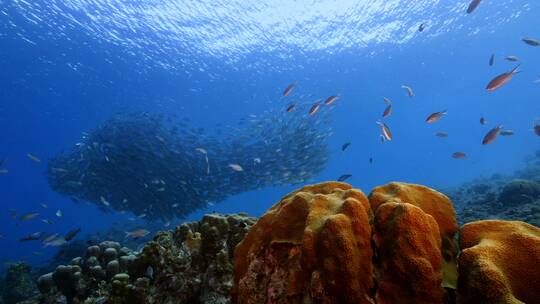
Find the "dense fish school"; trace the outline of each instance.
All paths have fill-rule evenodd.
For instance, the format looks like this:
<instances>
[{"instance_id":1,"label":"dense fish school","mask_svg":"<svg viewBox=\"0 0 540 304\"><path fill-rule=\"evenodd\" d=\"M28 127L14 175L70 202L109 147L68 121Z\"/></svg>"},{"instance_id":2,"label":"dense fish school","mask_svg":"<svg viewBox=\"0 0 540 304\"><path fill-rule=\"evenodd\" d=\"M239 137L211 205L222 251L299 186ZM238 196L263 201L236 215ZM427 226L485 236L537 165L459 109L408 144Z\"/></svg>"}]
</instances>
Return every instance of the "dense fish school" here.
<instances>
[{"instance_id":1,"label":"dense fish school","mask_svg":"<svg viewBox=\"0 0 540 304\"><path fill-rule=\"evenodd\" d=\"M49 161L46 174L52 189L77 201L81 200L94 203L106 211L130 211L139 216L150 220L183 217L197 209L239 193L268 186L302 183L312 178L322 170L328 158L326 139L330 133L329 122L330 106L316 116L305 115L306 111L287 113L280 111L268 112L262 117L252 115L237 126L221 131L228 136L209 136L201 129L191 129L183 122L179 123L159 115L141 113L118 115L91 132L85 133L80 143L75 144L70 153L56 156Z\"/></svg>"}]
</instances>

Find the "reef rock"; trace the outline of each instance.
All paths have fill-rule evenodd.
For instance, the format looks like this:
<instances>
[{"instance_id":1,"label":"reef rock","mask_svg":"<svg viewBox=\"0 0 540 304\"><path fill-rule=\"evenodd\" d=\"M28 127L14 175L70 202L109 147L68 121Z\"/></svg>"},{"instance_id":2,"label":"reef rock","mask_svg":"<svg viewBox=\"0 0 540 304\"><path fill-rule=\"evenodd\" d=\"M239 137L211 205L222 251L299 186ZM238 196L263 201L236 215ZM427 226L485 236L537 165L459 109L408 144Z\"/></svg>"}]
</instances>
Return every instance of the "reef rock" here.
<instances>
[{"instance_id":1,"label":"reef rock","mask_svg":"<svg viewBox=\"0 0 540 304\"><path fill-rule=\"evenodd\" d=\"M5 278L0 282L2 286L2 299L6 304L13 303L17 303L21 301L26 300L35 294L37 290L34 277L31 271L31 267L23 262L9 264L5 272Z\"/></svg>"},{"instance_id":2,"label":"reef rock","mask_svg":"<svg viewBox=\"0 0 540 304\"><path fill-rule=\"evenodd\" d=\"M172 303L184 304L201 303L223 304L230 303L229 295L233 280L233 252L236 245L256 220L244 214L228 215L210 214L203 217L201 221L182 224L173 231L160 232L139 252L134 252L116 242L107 241L87 248L85 256L74 258L69 266L59 265L54 272L43 275L38 280L38 285L42 294L40 303L56 303L64 296L68 303L100 303L123 304Z\"/></svg>"},{"instance_id":3,"label":"reef rock","mask_svg":"<svg viewBox=\"0 0 540 304\"><path fill-rule=\"evenodd\" d=\"M462 251L459 257L459 264L460 274L457 292L458 303L540 303L540 273L537 268L540 263L540 228L531 225L523 222L515 221L486 220L468 223L461 228L460 235L460 247Z\"/></svg>"},{"instance_id":4,"label":"reef rock","mask_svg":"<svg viewBox=\"0 0 540 304\"><path fill-rule=\"evenodd\" d=\"M507 206L518 206L527 203L533 202L539 198L540 198L540 183L529 180L517 179L513 180L504 186L499 196L499 201Z\"/></svg>"},{"instance_id":5,"label":"reef rock","mask_svg":"<svg viewBox=\"0 0 540 304\"><path fill-rule=\"evenodd\" d=\"M432 189L421 185L393 182L373 189L369 196L371 207L375 210L385 203L392 202L413 204L418 207L424 212L432 216L437 223L438 229L440 232L442 257L443 287L455 289L457 284L457 263L456 258L458 251L458 246L455 238L458 228L455 211L449 198L443 194Z\"/></svg>"},{"instance_id":6,"label":"reef rock","mask_svg":"<svg viewBox=\"0 0 540 304\"><path fill-rule=\"evenodd\" d=\"M234 303L386 303L442 303L445 297L445 291L442 286L442 270L443 250L448 256L447 264L454 262L457 251L453 237L457 230L455 216L451 203L444 195L423 186L394 183L375 189L370 196L371 201L360 191L345 183L329 182L305 187L286 196L276 204L256 223L235 250L235 287L232 293ZM455 265L447 267L455 272ZM446 245L440 238L446 238ZM375 218L371 209L375 210Z\"/></svg>"}]
</instances>

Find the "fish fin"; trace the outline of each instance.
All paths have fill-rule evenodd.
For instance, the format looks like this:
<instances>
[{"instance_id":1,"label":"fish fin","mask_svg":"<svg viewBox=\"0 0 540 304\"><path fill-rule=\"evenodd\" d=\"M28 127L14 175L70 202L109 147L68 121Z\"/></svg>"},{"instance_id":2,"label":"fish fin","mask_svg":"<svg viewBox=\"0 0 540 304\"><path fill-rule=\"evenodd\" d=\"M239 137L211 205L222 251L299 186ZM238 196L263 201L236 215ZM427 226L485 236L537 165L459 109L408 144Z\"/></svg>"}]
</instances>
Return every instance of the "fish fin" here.
<instances>
[{"instance_id":1,"label":"fish fin","mask_svg":"<svg viewBox=\"0 0 540 304\"><path fill-rule=\"evenodd\" d=\"M516 74L521 72L523 71L518 71L518 67L519 68L521 64L519 64L509 72L511 73L509 74Z\"/></svg>"}]
</instances>

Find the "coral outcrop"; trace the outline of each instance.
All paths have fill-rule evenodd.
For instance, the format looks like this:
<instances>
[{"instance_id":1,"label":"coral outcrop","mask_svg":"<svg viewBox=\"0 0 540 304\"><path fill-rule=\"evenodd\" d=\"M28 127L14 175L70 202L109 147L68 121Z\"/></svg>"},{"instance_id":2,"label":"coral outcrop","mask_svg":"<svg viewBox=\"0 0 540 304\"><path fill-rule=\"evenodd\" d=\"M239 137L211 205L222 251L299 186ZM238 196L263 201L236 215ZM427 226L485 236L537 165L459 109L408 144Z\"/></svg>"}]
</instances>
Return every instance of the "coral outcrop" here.
<instances>
[{"instance_id":1,"label":"coral outcrop","mask_svg":"<svg viewBox=\"0 0 540 304\"><path fill-rule=\"evenodd\" d=\"M275 205L260 219L236 248L235 255L235 287L232 300L239 303L370 303L371 293L374 286L371 259L373 254L370 244L371 235L369 202L363 193L344 183L332 182L305 187L288 195Z\"/></svg>"},{"instance_id":2,"label":"coral outcrop","mask_svg":"<svg viewBox=\"0 0 540 304\"><path fill-rule=\"evenodd\" d=\"M36 288L34 275L31 271L31 267L29 265L22 262L18 262L9 265L5 272L5 278L1 281L1 295L0 304L2 301L7 304L12 303L17 303L27 299L37 292Z\"/></svg>"},{"instance_id":3,"label":"coral outcrop","mask_svg":"<svg viewBox=\"0 0 540 304\"><path fill-rule=\"evenodd\" d=\"M115 242L103 242L98 245L88 247L84 257L75 257L69 265L59 265L54 272L43 275L38 279L38 286L42 294L40 303L52 303L63 297L70 303L148 304L153 303L174 303L185 304L200 303L225 304L230 302L229 294L233 280L233 250L256 220L244 214L230 215L209 214L204 216L199 222L184 223L172 231L159 232L140 252L135 252Z\"/></svg>"},{"instance_id":4,"label":"coral outcrop","mask_svg":"<svg viewBox=\"0 0 540 304\"><path fill-rule=\"evenodd\" d=\"M362 192L345 183L329 182L305 187L286 196L271 208L255 225L237 247L235 253L235 287L232 294L235 303L374 303L442 303L447 294L442 286L442 269L443 252L448 255L447 263L455 262L457 250L452 236L458 231L453 208L447 197L431 189L422 186L394 183L374 189L368 200ZM441 239L446 237L446 245Z\"/></svg>"},{"instance_id":5,"label":"coral outcrop","mask_svg":"<svg viewBox=\"0 0 540 304\"><path fill-rule=\"evenodd\" d=\"M421 185L394 182L374 188L370 194L369 198L372 208L376 210L385 203L392 202L412 204L418 207L424 212L432 216L437 223L438 228L440 232L441 244L440 248L443 256L442 266L443 276L443 286L448 288L455 289L457 284L457 266L456 258L458 251L458 246L455 238L458 228L455 211L449 198L443 194L432 189ZM412 228L415 223L411 223Z\"/></svg>"},{"instance_id":6,"label":"coral outcrop","mask_svg":"<svg viewBox=\"0 0 540 304\"><path fill-rule=\"evenodd\" d=\"M460 247L462 251L459 258L459 264L460 274L457 295L458 303L540 303L540 273L537 268L540 263L540 228L521 222L513 221L487 220L469 223L463 226L460 232Z\"/></svg>"},{"instance_id":7,"label":"coral outcrop","mask_svg":"<svg viewBox=\"0 0 540 304\"><path fill-rule=\"evenodd\" d=\"M437 222L430 216L414 205L406 203L389 202L381 205L376 212L373 239L377 254L376 265L377 272L376 276L378 284L375 297L375 302L380 304L405 303L443 303L444 291L441 285L442 280L441 269L441 239Z\"/></svg>"}]
</instances>

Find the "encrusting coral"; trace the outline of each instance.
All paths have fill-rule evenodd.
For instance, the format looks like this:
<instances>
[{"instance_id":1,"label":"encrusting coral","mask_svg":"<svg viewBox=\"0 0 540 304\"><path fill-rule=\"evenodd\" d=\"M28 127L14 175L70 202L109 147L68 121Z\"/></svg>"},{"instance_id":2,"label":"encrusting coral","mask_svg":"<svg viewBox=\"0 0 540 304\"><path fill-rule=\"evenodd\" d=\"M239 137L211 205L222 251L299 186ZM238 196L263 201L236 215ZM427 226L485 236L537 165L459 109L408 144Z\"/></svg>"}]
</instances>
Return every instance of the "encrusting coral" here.
<instances>
[{"instance_id":1,"label":"encrusting coral","mask_svg":"<svg viewBox=\"0 0 540 304\"><path fill-rule=\"evenodd\" d=\"M460 274L457 292L458 303L540 303L540 273L538 269L540 262L540 228L523 222L515 221L486 220L465 224L460 231L460 247L462 251L459 257L459 264Z\"/></svg>"},{"instance_id":2,"label":"encrusting coral","mask_svg":"<svg viewBox=\"0 0 540 304\"><path fill-rule=\"evenodd\" d=\"M232 287L233 275L233 265L232 258L234 248L255 221L255 219L244 214L221 215L217 214L207 214L198 222L185 223L179 226L173 231L160 232L138 252L132 251L115 242L103 242L96 246L89 246L85 256L73 259L70 265L59 265L54 272L43 275L38 280L38 286L42 294L39 303L55 303L64 296L68 303L108 303L112 304L193 303L223 304L230 303L229 291Z\"/></svg>"}]
</instances>

